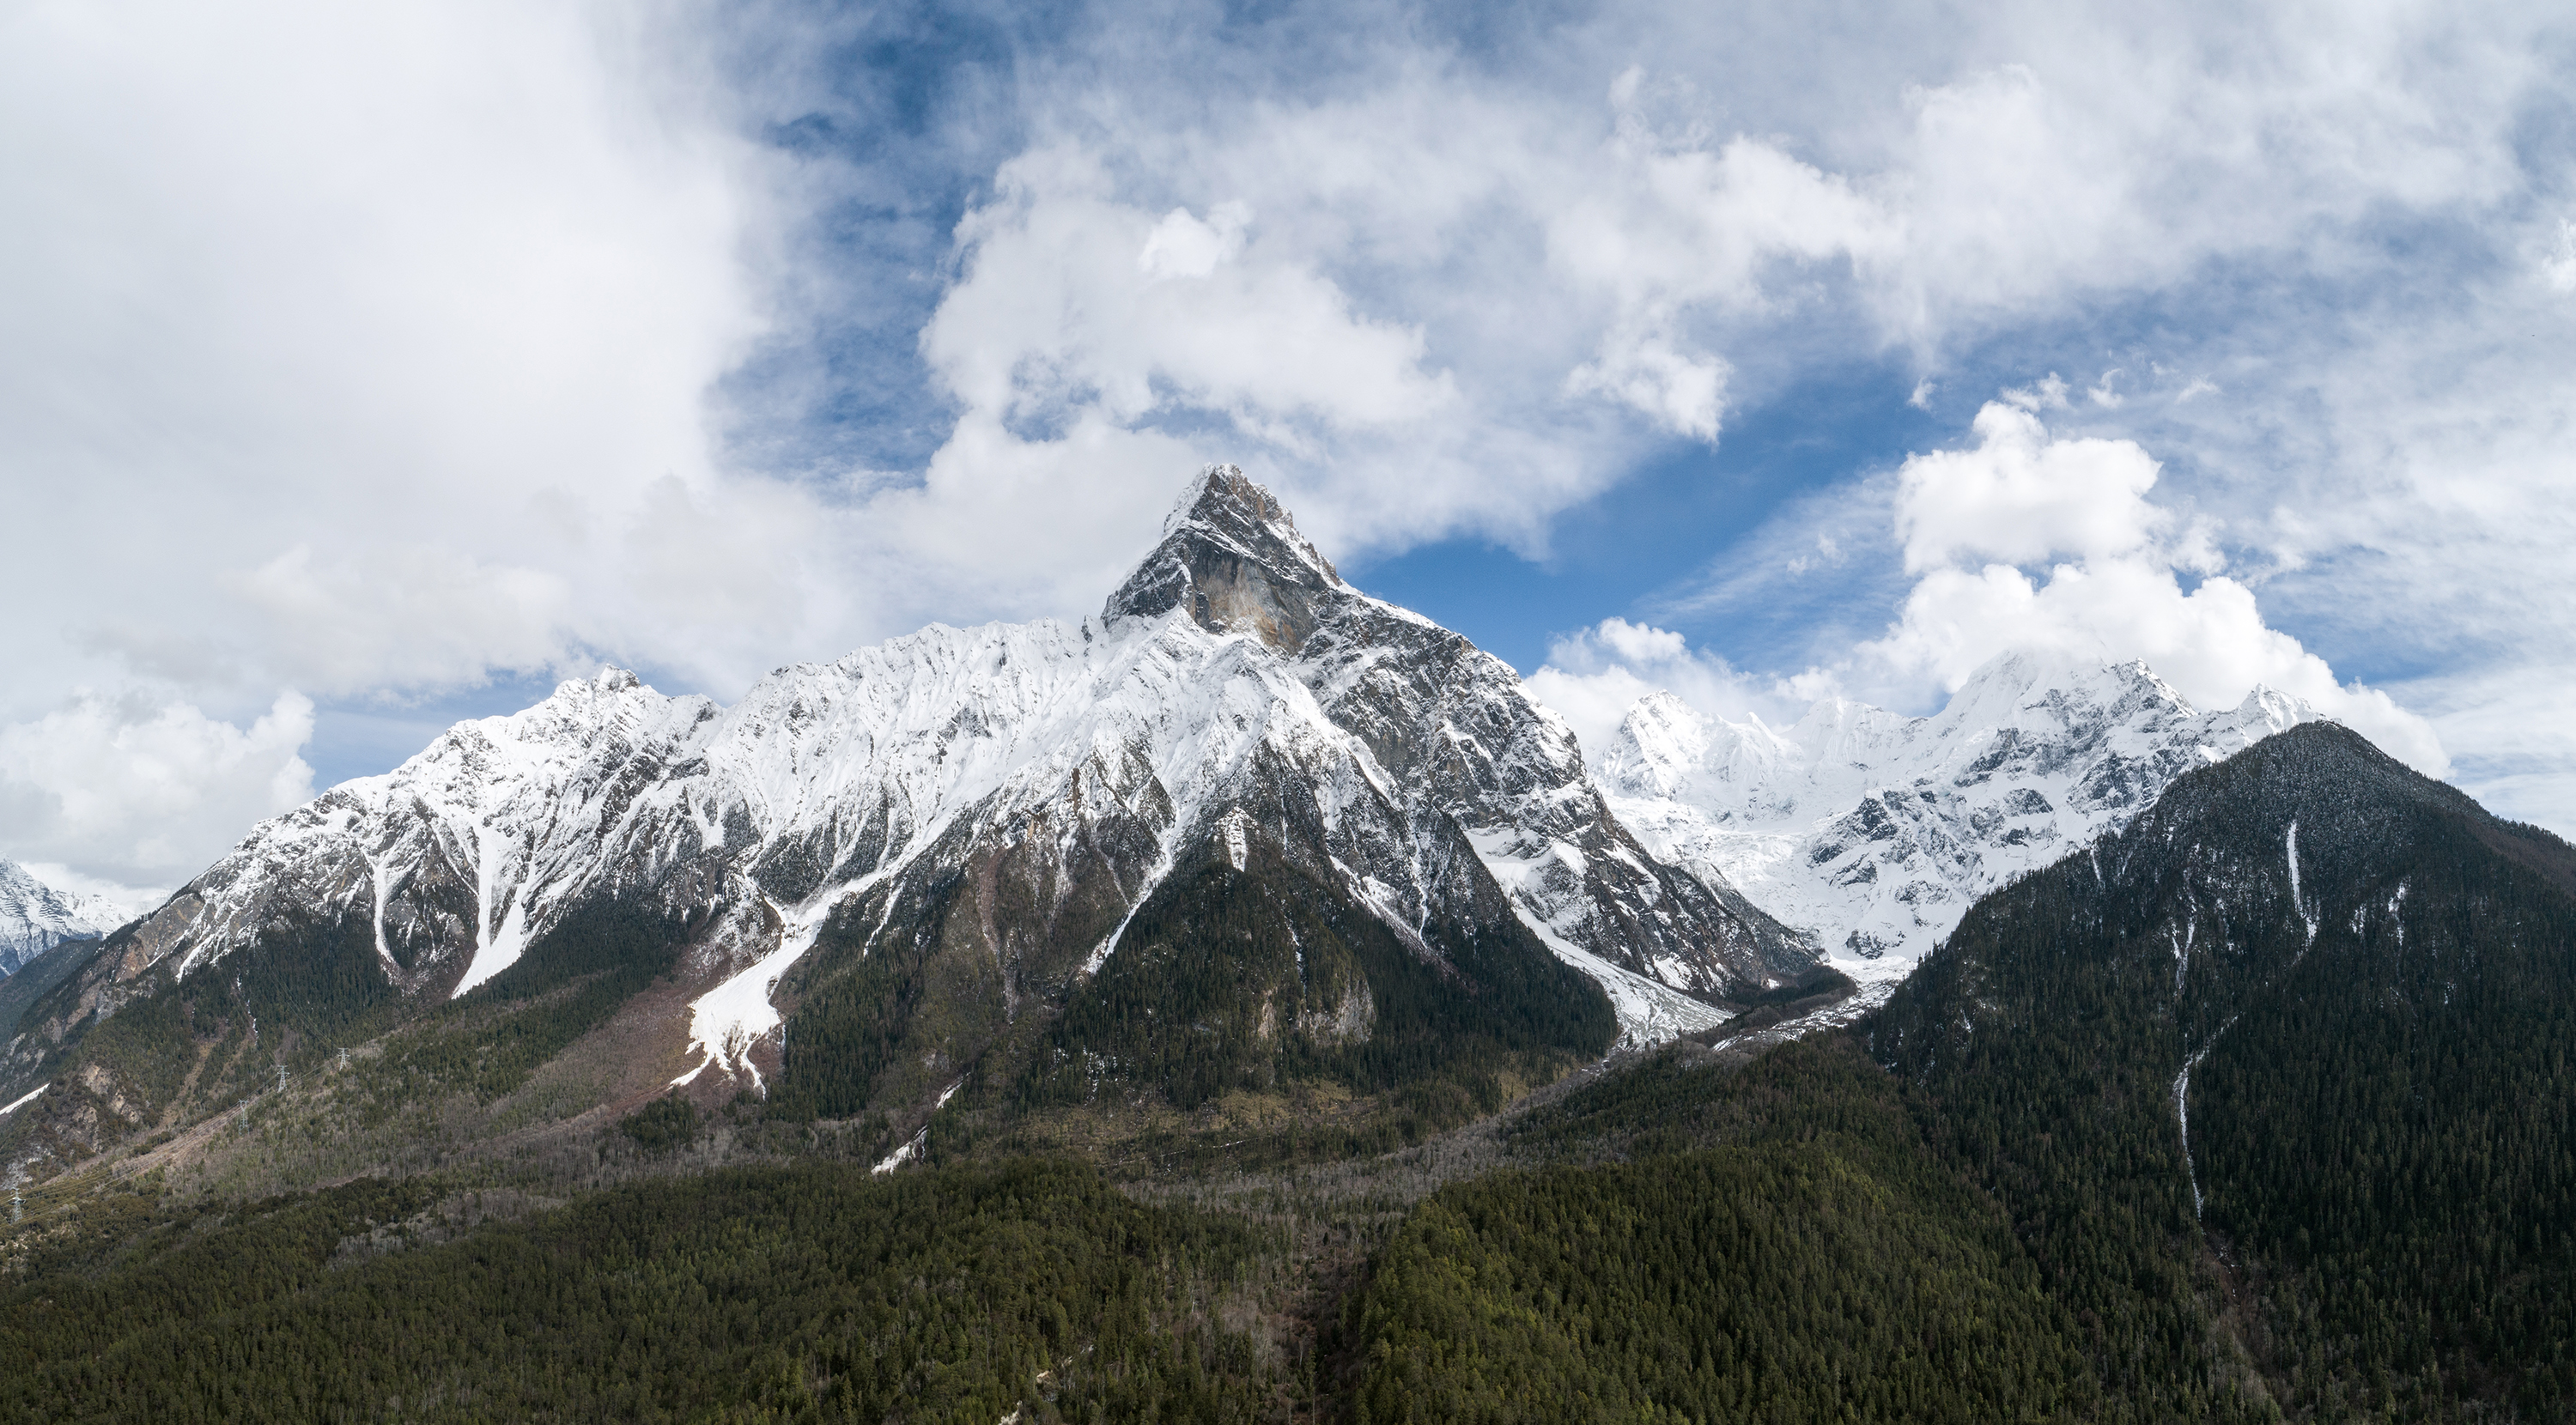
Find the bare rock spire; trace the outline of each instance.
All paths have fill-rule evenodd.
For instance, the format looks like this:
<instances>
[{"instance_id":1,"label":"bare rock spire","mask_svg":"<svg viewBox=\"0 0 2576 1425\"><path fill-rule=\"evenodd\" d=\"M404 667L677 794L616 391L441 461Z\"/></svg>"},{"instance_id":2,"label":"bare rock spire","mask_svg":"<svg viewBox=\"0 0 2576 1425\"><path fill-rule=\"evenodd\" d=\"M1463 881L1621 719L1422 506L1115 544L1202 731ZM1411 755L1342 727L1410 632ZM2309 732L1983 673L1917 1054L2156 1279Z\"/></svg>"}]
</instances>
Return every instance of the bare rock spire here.
<instances>
[{"instance_id":1,"label":"bare rock spire","mask_svg":"<svg viewBox=\"0 0 2576 1425\"><path fill-rule=\"evenodd\" d=\"M1296 529L1294 520L1271 493L1232 465L1214 465L1195 476L1165 524L1165 537L1106 602L1103 618L1111 623L1126 617L1157 617L1177 607L1211 632L1250 632L1274 648L1297 652L1338 602L1353 596L1330 562Z\"/></svg>"}]
</instances>

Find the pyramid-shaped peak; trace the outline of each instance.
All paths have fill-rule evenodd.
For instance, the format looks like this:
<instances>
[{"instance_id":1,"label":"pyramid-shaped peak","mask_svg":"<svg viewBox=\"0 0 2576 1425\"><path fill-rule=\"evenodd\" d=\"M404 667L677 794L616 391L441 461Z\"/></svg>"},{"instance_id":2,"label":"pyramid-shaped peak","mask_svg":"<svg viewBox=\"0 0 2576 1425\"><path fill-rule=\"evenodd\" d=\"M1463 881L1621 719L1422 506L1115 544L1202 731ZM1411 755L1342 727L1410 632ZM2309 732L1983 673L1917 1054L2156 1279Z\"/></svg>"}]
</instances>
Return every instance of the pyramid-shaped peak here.
<instances>
[{"instance_id":1,"label":"pyramid-shaped peak","mask_svg":"<svg viewBox=\"0 0 2576 1425\"><path fill-rule=\"evenodd\" d=\"M1104 609L1104 620L1160 616L1179 606L1209 631L1252 633L1273 646L1292 651L1301 647L1323 615L1322 603L1352 596L1332 565L1296 528L1293 518L1276 497L1233 464L1208 466L1192 479L1164 523L1162 540L1110 597Z\"/></svg>"},{"instance_id":2,"label":"pyramid-shaped peak","mask_svg":"<svg viewBox=\"0 0 2576 1425\"><path fill-rule=\"evenodd\" d=\"M1247 520L1254 523L1276 520L1294 522L1272 493L1248 477L1239 466L1231 464L1208 465L1184 483L1162 527L1167 536L1193 520L1214 523Z\"/></svg>"},{"instance_id":3,"label":"pyramid-shaped peak","mask_svg":"<svg viewBox=\"0 0 2576 1425\"><path fill-rule=\"evenodd\" d=\"M1331 562L1297 530L1293 516L1267 488L1249 478L1238 465L1208 465L1185 486L1162 528L1166 541L1192 530L1238 545L1248 554L1273 558L1281 556L1339 585L1339 577Z\"/></svg>"}]
</instances>

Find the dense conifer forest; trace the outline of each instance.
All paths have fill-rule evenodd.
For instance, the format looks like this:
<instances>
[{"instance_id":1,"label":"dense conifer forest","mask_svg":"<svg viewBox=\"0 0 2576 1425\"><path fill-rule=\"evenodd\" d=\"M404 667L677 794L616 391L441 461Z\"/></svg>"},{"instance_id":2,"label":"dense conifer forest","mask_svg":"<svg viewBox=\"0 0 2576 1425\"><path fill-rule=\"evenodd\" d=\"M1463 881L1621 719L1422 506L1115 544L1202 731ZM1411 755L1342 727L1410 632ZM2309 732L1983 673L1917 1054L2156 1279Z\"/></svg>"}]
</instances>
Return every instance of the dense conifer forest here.
<instances>
[{"instance_id":1,"label":"dense conifer forest","mask_svg":"<svg viewBox=\"0 0 2576 1425\"><path fill-rule=\"evenodd\" d=\"M438 1206L427 1184L366 1182L228 1212L166 1217L112 1250L34 1264L0 1307L0 1412L24 1420L819 1420L952 1422L1260 1418L1276 1388L1248 1337L1211 1319L1257 1244L1243 1225L1184 1208L1139 1206L1086 1168L1023 1163L882 1180L848 1165L745 1170L637 1183L522 1223L486 1226L454 1241L399 1250L399 1230Z\"/></svg>"},{"instance_id":2,"label":"dense conifer forest","mask_svg":"<svg viewBox=\"0 0 2576 1425\"><path fill-rule=\"evenodd\" d=\"M1443 1189L1419 1207L1384 1251L1354 1314L1366 1365L1354 1412L1358 1421L2026 1421L2098 1419L2099 1395L2068 1312L2045 1294L2001 1213L1932 1155L1894 1082L1839 1036L1784 1046L1744 1072L1686 1066L1676 1051L1533 1117L1519 1136L1585 1157L1615 1153L1624 1161L1497 1172Z\"/></svg>"}]
</instances>

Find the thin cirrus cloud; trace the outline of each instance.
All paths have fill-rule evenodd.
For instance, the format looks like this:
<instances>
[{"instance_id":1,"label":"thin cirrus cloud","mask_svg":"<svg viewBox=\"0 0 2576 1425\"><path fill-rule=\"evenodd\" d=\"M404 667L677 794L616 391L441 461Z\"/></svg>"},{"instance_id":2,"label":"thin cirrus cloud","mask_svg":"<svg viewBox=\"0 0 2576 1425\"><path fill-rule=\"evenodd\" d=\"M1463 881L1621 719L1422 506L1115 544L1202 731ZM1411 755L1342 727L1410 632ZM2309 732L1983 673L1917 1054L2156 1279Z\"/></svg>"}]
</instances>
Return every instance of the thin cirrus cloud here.
<instances>
[{"instance_id":1,"label":"thin cirrus cloud","mask_svg":"<svg viewBox=\"0 0 2576 1425\"><path fill-rule=\"evenodd\" d=\"M0 273L21 339L0 360L0 474L23 524L17 586L41 591L9 625L0 854L155 885L186 874L325 760L334 707L393 707L597 660L728 698L764 670L928 621L1082 613L1135 555L1181 471L1236 458L1279 487L1325 543L1356 564L1447 538L1544 557L1562 513L1696 450L1719 460L1747 402L1795 405L1803 383L1857 361L1902 368L1889 399L1948 422L1949 437L1789 493L1703 583L1625 609L1563 609L1557 628L1588 628L1535 683L1665 678L1735 710L1832 686L1913 706L1993 643L2149 659L2197 698L2260 677L2341 709L2418 762L2576 819L2576 747L2496 730L2474 690L2515 683L2512 601L2557 608L2547 523L2518 517L2564 476L2546 355L2569 328L2566 164L2530 119L2563 86L2546 12L2409 5L2324 16L2290 5L2084 16L2057 6L1894 18L1812 10L1607 5L1388 22L1373 9L1293 6L1237 25L1193 6L849 11L564 5L23 7L0 43L0 181L14 210ZM70 842L65 789L24 769L79 765L102 718L187 712L245 740L233 763L208 755L203 831L153 832L156 801L110 777ZM2476 629L2476 656L2369 667L2370 651ZM311 698L321 744L278 710Z\"/></svg>"}]
</instances>

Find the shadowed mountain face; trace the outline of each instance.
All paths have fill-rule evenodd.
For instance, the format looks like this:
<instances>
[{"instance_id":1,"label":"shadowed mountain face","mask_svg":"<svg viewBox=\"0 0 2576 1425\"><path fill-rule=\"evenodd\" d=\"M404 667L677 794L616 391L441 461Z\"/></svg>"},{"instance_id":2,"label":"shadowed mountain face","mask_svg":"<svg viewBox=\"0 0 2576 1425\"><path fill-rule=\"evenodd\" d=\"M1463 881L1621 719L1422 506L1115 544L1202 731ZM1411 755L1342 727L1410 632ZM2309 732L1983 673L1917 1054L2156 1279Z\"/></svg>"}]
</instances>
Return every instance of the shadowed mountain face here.
<instances>
[{"instance_id":1,"label":"shadowed mountain face","mask_svg":"<svg viewBox=\"0 0 2576 1425\"><path fill-rule=\"evenodd\" d=\"M1061 1100L1067 1077L1018 1067L1039 1045L1103 1083L1146 1076L1251 1088L1318 1073L1370 1092L1458 1054L1525 1078L1624 1037L1641 1042L1719 1023L1725 1004L1814 974L1811 949L1723 884L1658 861L1612 817L1564 723L1527 699L1511 669L1453 633L1348 587L1265 490L1224 466L1193 481L1153 550L1093 621L926 629L832 663L779 669L734 707L662 695L614 669L516 715L460 725L394 773L349 783L261 827L157 912L106 939L23 1009L0 1064L0 1089L57 1085L33 1116L58 1120L49 1151L82 1152L163 1121L177 1096L238 1092L278 1060L499 1003L589 1004L512 1052L557 1054L620 1011L605 985L659 985L640 1024L584 1049L711 1094L747 1086L810 1112L918 1117L972 1080L970 1105L1023 1080ZM1135 927L1158 926L1157 954L1202 955L1164 899L1178 894L1261 911L1255 940L1288 944L1287 971L1236 976L1256 999L1224 1009L1271 1028L1270 1047L1206 1080L1196 1053L1078 1043L1071 1007L1123 977ZM1564 1012L1525 1016L1521 996L1553 997Z\"/></svg>"},{"instance_id":2,"label":"shadowed mountain face","mask_svg":"<svg viewBox=\"0 0 2576 1425\"><path fill-rule=\"evenodd\" d=\"M2576 1073L2576 851L2545 831L2498 821L2453 789L2417 776L2339 726L2311 723L2181 779L2127 829L1982 901L1862 1031L1873 1053L1942 1104L1947 1145L2007 1202L2056 1286L2105 1324L2097 1346L2106 1364L2172 1383L2208 1378L2241 1353L2294 1415L2326 1408L2445 1420L2511 1407L2528 1419L2567 1419L2576 1371L2562 1344L2576 1337Z\"/></svg>"}]
</instances>

